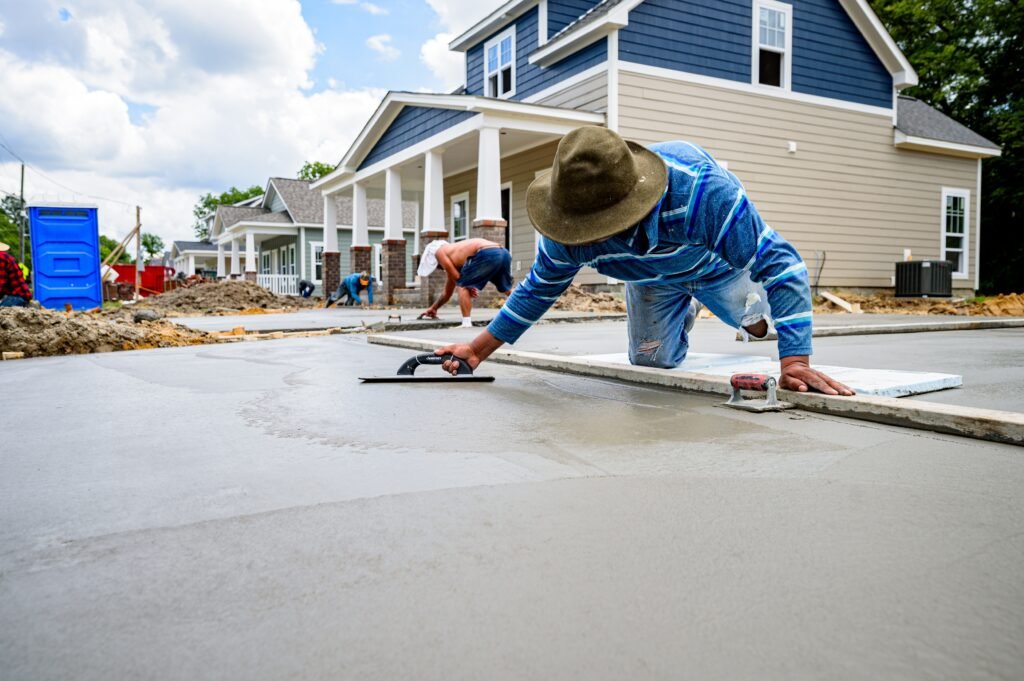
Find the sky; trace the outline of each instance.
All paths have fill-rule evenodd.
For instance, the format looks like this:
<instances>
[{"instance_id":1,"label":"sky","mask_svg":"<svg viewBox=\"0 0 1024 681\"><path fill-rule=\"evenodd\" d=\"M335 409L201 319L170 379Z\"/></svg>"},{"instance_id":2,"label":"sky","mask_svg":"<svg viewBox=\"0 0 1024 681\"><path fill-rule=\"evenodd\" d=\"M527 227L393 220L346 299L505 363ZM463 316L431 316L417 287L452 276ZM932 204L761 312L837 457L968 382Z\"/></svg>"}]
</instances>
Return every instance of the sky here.
<instances>
[{"instance_id":1,"label":"sky","mask_svg":"<svg viewBox=\"0 0 1024 681\"><path fill-rule=\"evenodd\" d=\"M265 184L269 176L293 177L307 159L336 164L388 90L448 92L464 83L464 55L447 51L449 40L502 3L497 0L0 0L0 192L18 193L20 160L26 161L25 199L97 204L102 233L114 237L126 235L134 223L134 205L142 206L143 230L160 235L166 242L192 238L192 208L201 193Z\"/></svg>"}]
</instances>

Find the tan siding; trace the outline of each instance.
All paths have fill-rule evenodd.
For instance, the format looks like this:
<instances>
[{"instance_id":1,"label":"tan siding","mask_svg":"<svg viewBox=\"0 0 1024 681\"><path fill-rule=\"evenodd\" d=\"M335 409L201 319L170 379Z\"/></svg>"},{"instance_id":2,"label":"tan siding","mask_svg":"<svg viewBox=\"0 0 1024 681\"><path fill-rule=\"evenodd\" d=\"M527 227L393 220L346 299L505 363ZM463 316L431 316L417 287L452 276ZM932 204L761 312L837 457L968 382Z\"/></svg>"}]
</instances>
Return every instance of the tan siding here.
<instances>
[{"instance_id":1,"label":"tan siding","mask_svg":"<svg viewBox=\"0 0 1024 681\"><path fill-rule=\"evenodd\" d=\"M526 204L526 191L538 171L550 168L558 142L552 142L502 159L501 183L511 182L510 233L510 249L512 256L512 273L517 282L527 275L536 254L535 245L535 231L529 219ZM470 215L474 214L476 203L476 171L472 170L445 178L444 182L445 198L445 218L447 226L451 224L451 196L465 192L470 194ZM608 279L587 267L576 279L576 283L605 283Z\"/></svg>"},{"instance_id":2,"label":"tan siding","mask_svg":"<svg viewBox=\"0 0 1024 681\"><path fill-rule=\"evenodd\" d=\"M536 103L556 107L597 112L605 112L607 108L607 73L604 72L581 83L576 84L548 97L537 101Z\"/></svg>"},{"instance_id":3,"label":"tan siding","mask_svg":"<svg viewBox=\"0 0 1024 681\"><path fill-rule=\"evenodd\" d=\"M977 160L895 149L891 118L624 72L620 81L620 133L645 144L681 138L704 146L743 181L754 204L769 223L799 249L813 268L817 250L828 254L821 281L824 286L890 287L894 264L909 247L917 260L940 257L942 187L971 190L968 280L954 280L954 288L973 288L976 263ZM788 142L797 142L797 154L788 153Z\"/></svg>"}]
</instances>

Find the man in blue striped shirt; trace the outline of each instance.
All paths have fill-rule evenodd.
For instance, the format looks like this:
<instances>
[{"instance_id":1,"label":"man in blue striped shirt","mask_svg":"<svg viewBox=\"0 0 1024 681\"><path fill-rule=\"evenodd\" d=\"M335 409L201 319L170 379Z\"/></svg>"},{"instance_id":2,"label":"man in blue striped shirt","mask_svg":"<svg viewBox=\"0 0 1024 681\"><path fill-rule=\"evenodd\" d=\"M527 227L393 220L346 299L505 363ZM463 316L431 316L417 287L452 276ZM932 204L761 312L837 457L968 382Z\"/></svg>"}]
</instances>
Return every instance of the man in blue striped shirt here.
<instances>
[{"instance_id":1,"label":"man in blue striped shirt","mask_svg":"<svg viewBox=\"0 0 1024 681\"><path fill-rule=\"evenodd\" d=\"M850 388L810 367L812 311L806 267L796 250L761 219L736 176L720 166L704 149L684 141L660 143L649 149L623 140L611 130L590 126L575 130L560 141L551 173L537 178L528 190L528 208L532 223L543 236L531 272L516 289L488 328L469 344L450 345L436 351L464 358L474 368L505 342L512 343L547 311L585 265L626 283L630 361L636 365L671 368L685 360L697 299L728 324L760 337L769 332L769 318L777 329L782 388L846 395L854 394ZM457 368L457 361L444 363L449 372Z\"/></svg>"}]
</instances>

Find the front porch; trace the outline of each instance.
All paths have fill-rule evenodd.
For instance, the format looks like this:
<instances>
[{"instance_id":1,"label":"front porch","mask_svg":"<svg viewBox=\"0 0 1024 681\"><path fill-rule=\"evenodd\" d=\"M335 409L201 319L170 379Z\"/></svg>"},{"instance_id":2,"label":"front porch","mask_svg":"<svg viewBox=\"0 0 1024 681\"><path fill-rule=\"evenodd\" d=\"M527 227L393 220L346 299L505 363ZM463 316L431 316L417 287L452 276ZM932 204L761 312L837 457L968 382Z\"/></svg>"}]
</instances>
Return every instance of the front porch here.
<instances>
[{"instance_id":1,"label":"front porch","mask_svg":"<svg viewBox=\"0 0 1024 681\"><path fill-rule=\"evenodd\" d=\"M428 305L442 290L446 276L440 269L422 282L413 271L424 246L435 239L454 241L472 237L485 238L507 247L513 254L513 274L525 274L534 258L536 235L526 211L526 189L539 172L549 169L558 139L579 125L604 125L604 114L460 95L420 95L393 92L387 96L334 173L311 185L323 194L325 234L331 234L338 218L333 208L337 196L351 197L353 208L353 235L348 257L352 271L372 266L366 224L366 201L376 198L383 199L385 213L381 263L382 300L388 304ZM403 256L407 247L398 219L402 198L416 200L420 217L416 255L409 264ZM339 245L326 240L324 246L325 281L329 284L343 257Z\"/></svg>"}]
</instances>

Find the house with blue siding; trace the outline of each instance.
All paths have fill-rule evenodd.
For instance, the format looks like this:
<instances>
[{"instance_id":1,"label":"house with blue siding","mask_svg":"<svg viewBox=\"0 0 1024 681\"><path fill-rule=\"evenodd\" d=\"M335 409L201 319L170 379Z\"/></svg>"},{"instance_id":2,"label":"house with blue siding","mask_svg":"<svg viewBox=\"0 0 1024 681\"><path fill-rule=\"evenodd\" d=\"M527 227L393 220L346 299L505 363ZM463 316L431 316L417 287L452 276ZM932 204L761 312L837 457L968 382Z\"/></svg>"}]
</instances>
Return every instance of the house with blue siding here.
<instances>
[{"instance_id":1,"label":"house with blue siding","mask_svg":"<svg viewBox=\"0 0 1024 681\"><path fill-rule=\"evenodd\" d=\"M444 280L441 272L422 282L413 277L399 218L402 201L416 205L419 242L482 236L506 245L513 254L513 275L523 277L535 257L537 236L526 212L526 187L550 167L559 138L579 125L604 125L643 145L679 138L700 144L741 179L766 220L800 249L820 285L879 289L893 286L894 263L909 253L916 259L944 259L953 263L955 291L968 292L978 287L981 161L1001 153L993 143L901 91L916 84L917 74L864 0L510 0L453 40L449 48L465 55L465 85L454 94L388 93L332 173L311 185L324 199L324 261L357 268L367 261L367 202L376 199L384 204L382 271L385 294L392 301L429 302ZM338 197L352 201L352 235L348 253L333 239ZM583 271L577 281L592 286L618 285L593 271Z\"/></svg>"}]
</instances>

